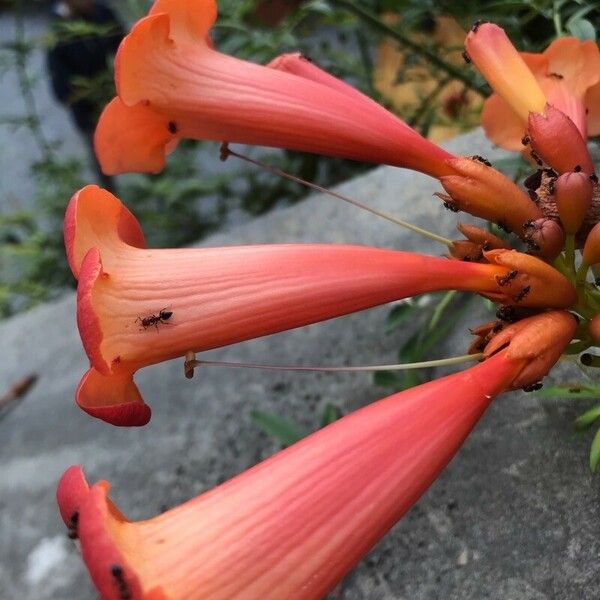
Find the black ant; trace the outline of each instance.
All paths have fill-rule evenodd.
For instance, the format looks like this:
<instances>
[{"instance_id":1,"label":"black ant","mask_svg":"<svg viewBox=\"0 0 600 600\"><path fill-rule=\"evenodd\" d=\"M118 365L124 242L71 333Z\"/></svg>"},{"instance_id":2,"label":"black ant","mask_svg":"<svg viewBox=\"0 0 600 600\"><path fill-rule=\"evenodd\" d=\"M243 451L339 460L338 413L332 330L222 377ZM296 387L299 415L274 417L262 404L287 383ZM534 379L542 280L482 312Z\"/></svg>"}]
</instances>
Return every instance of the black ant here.
<instances>
[{"instance_id":1,"label":"black ant","mask_svg":"<svg viewBox=\"0 0 600 600\"><path fill-rule=\"evenodd\" d=\"M491 162L484 157L479 155L475 155L471 157L472 159L473 160L490 167L492 166Z\"/></svg>"},{"instance_id":2,"label":"black ant","mask_svg":"<svg viewBox=\"0 0 600 600\"><path fill-rule=\"evenodd\" d=\"M465 49L462 53L462 58L464 59L465 63L469 64L472 62L470 57L467 51Z\"/></svg>"},{"instance_id":3,"label":"black ant","mask_svg":"<svg viewBox=\"0 0 600 600\"><path fill-rule=\"evenodd\" d=\"M531 289L531 286L527 285L529 286L524 286L515 297L514 300L517 303L523 300L529 293Z\"/></svg>"},{"instance_id":4,"label":"black ant","mask_svg":"<svg viewBox=\"0 0 600 600\"><path fill-rule=\"evenodd\" d=\"M113 564L110 569L112 575L115 580L116 585L118 589L119 595L119 600L130 600L132 596L126 581L125 581L123 569L119 564Z\"/></svg>"},{"instance_id":5,"label":"black ant","mask_svg":"<svg viewBox=\"0 0 600 600\"><path fill-rule=\"evenodd\" d=\"M509 322L513 322L517 320L516 309L512 306L502 306L496 310L496 316L500 321Z\"/></svg>"},{"instance_id":6,"label":"black ant","mask_svg":"<svg viewBox=\"0 0 600 600\"><path fill-rule=\"evenodd\" d=\"M506 275L502 276L496 276L496 281L498 285L502 287L508 285L512 280L516 278L518 274L518 270L510 270Z\"/></svg>"},{"instance_id":7,"label":"black ant","mask_svg":"<svg viewBox=\"0 0 600 600\"><path fill-rule=\"evenodd\" d=\"M168 126L168 131L173 135L177 133L178 129L176 123L173 121L169 121Z\"/></svg>"},{"instance_id":8,"label":"black ant","mask_svg":"<svg viewBox=\"0 0 600 600\"><path fill-rule=\"evenodd\" d=\"M173 316L173 311L166 310L166 308L164 308L159 311L158 315L154 314L144 317L139 317L134 321L140 323L144 330L149 327L154 326L158 332L158 324L160 323L164 324Z\"/></svg>"},{"instance_id":9,"label":"black ant","mask_svg":"<svg viewBox=\"0 0 600 600\"><path fill-rule=\"evenodd\" d=\"M67 534L69 538L74 540L78 538L78 533L77 529L78 525L79 515L78 511L75 511L71 516L68 525L68 532Z\"/></svg>"},{"instance_id":10,"label":"black ant","mask_svg":"<svg viewBox=\"0 0 600 600\"><path fill-rule=\"evenodd\" d=\"M487 21L482 20L478 20L474 22L471 28L471 32L476 33L481 25L485 23L487 23Z\"/></svg>"}]
</instances>

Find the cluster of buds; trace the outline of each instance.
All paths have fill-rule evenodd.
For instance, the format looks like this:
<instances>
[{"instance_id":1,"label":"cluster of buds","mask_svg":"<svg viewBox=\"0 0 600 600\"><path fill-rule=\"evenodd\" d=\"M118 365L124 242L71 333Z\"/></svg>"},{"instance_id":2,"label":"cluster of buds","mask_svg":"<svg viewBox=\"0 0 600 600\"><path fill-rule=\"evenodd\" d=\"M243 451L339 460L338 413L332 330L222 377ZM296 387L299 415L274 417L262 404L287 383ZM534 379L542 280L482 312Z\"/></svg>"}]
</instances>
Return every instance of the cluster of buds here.
<instances>
[{"instance_id":1,"label":"cluster of buds","mask_svg":"<svg viewBox=\"0 0 600 600\"><path fill-rule=\"evenodd\" d=\"M91 415L118 426L142 426L150 420L150 410L133 381L136 370L158 362L313 323L388 302L436 290L466 290L497 303L497 320L474 328L475 341L470 350L482 362L463 371L385 398L344 418L224 484L156 518L131 524L109 499L106 481L89 486L78 466L66 471L58 488L59 509L72 537L80 538L83 557L103 598L158 600L192 598L320 598L340 580L422 494L455 453L494 397L508 389L534 389L564 352L600 345L600 292L590 272L600 275L600 190L586 143L587 133L599 133L600 53L595 45L570 38L559 39L542 55L519 55L501 29L491 24L476 24L466 38L466 54L495 90L484 109L483 124L491 140L529 156L536 171L521 188L479 156L457 157L429 142L384 108L297 54L286 54L263 66L228 57L215 49L208 34L216 18L216 0L158 0L119 46L115 72L117 95L105 108L95 133L95 150L107 175L130 171L159 172L181 138L274 146L414 169L438 179L443 189L437 195L450 210L470 213L508 231L506 239L475 225L458 225L465 239L447 242L448 258L371 247L334 245L263 245L192 249L147 249L139 222L115 196L93 185L73 195L65 216L65 243L70 267L77 280L77 323L90 365L75 394L78 405Z\"/></svg>"}]
</instances>

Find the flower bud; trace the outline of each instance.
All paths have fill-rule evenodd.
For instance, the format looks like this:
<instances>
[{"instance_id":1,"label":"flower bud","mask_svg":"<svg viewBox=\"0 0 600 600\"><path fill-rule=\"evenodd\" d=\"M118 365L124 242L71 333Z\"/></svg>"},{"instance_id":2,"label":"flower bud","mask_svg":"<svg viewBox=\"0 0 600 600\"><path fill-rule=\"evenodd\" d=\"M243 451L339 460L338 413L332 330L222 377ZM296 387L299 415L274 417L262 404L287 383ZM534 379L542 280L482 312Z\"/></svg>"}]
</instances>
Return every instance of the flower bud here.
<instances>
[{"instance_id":1,"label":"flower bud","mask_svg":"<svg viewBox=\"0 0 600 600\"><path fill-rule=\"evenodd\" d=\"M546 375L559 358L563 351L570 342L576 330L577 324L576 319L569 313L565 311L549 311L522 320L507 326L494 337L483 351L486 358L508 346L507 357L513 360L526 359L527 363L512 383L512 389L522 388L537 382Z\"/></svg>"},{"instance_id":2,"label":"flower bud","mask_svg":"<svg viewBox=\"0 0 600 600\"><path fill-rule=\"evenodd\" d=\"M597 223L590 231L585 242L582 253L583 262L588 265L595 265L600 263L600 223Z\"/></svg>"},{"instance_id":3,"label":"flower bud","mask_svg":"<svg viewBox=\"0 0 600 600\"><path fill-rule=\"evenodd\" d=\"M531 112L528 121L528 133L534 158L541 159L559 173L574 171L578 167L589 175L594 172L594 167L585 141L575 123L565 114L551 105L546 104L544 112Z\"/></svg>"},{"instance_id":4,"label":"flower bud","mask_svg":"<svg viewBox=\"0 0 600 600\"><path fill-rule=\"evenodd\" d=\"M582 172L568 172L561 175L556 181L554 187L554 197L557 209L564 229L567 234L576 234L585 218L591 203L593 187L588 175Z\"/></svg>"},{"instance_id":5,"label":"flower bud","mask_svg":"<svg viewBox=\"0 0 600 600\"><path fill-rule=\"evenodd\" d=\"M465 211L473 215L496 223L508 229L518 235L523 236L523 223L543 217L541 211L518 186L503 174L478 160L464 157L447 160L447 164L457 173L453 175L443 176L439 178L444 188L451 198L450 204L452 208Z\"/></svg>"},{"instance_id":6,"label":"flower bud","mask_svg":"<svg viewBox=\"0 0 600 600\"><path fill-rule=\"evenodd\" d=\"M453 241L449 248L450 257L463 261L470 262L484 262L483 249L481 245L467 240L459 240Z\"/></svg>"},{"instance_id":7,"label":"flower bud","mask_svg":"<svg viewBox=\"0 0 600 600\"><path fill-rule=\"evenodd\" d=\"M596 346L600 346L600 314L597 314L590 322L588 330L591 337L593 341Z\"/></svg>"},{"instance_id":8,"label":"flower bud","mask_svg":"<svg viewBox=\"0 0 600 600\"><path fill-rule=\"evenodd\" d=\"M473 28L466 38L465 47L470 58L496 93L508 103L511 108L521 119L524 124L530 111L541 111L547 100L535 77L521 56L500 27L491 23L484 23Z\"/></svg>"},{"instance_id":9,"label":"flower bud","mask_svg":"<svg viewBox=\"0 0 600 600\"><path fill-rule=\"evenodd\" d=\"M488 231L470 224L466 224L460 223L457 228L469 241L481 245L484 250L501 249L510 249L510 246L507 244L500 238Z\"/></svg>"},{"instance_id":10,"label":"flower bud","mask_svg":"<svg viewBox=\"0 0 600 600\"><path fill-rule=\"evenodd\" d=\"M547 260L553 260L559 255L563 248L565 240L565 233L563 229L557 222L552 219L544 217L528 223L524 224L525 240L529 247L531 253L541 257Z\"/></svg>"}]
</instances>

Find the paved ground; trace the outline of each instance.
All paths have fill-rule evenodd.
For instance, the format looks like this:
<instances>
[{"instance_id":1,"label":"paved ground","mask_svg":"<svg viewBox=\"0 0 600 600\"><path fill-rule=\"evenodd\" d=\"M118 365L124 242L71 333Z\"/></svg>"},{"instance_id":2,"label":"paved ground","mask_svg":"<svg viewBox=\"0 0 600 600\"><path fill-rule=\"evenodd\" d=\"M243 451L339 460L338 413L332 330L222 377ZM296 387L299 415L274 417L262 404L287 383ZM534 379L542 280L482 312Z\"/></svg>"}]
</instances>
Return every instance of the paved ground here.
<instances>
[{"instance_id":1,"label":"paved ground","mask_svg":"<svg viewBox=\"0 0 600 600\"><path fill-rule=\"evenodd\" d=\"M333 401L349 411L388 392L373 385L369 375L279 374L207 370L191 382L182 378L180 361L143 369L137 380L154 413L151 424L143 429L119 430L85 416L73 403L73 389L87 365L74 323L74 299L71 295L0 324L3 354L0 364L1 389L32 371L41 379L24 401L0 422L0 593L2 600L88 600L96 597L73 543L67 539L54 502L55 484L61 472L72 463L83 463L90 479L110 479L115 499L130 518L149 517L220 482L272 453L277 447L250 422L249 412L257 408L279 412L313 428L323 404ZM346 600L520 599L596 599L600 597L599 560L600 556L599 477L591 478L587 468L588 438L573 436L571 423L578 410L570 401L539 400L530 395L514 394L502 398L493 405L447 470L396 528L371 553L346 580ZM205 245L297 241L365 243L437 253L419 238L326 197L314 197L297 207L276 212L206 240ZM210 353L231 360L343 363L392 362L402 336L382 333L386 307ZM450 235L458 216L443 210L431 195L437 188L434 181L407 171L383 168L343 185L343 190L376 206L400 213L410 220ZM459 153L494 156L479 131L455 140L448 147ZM463 350L467 326L476 324L483 315L471 314L456 337L438 352L442 355Z\"/></svg>"}]
</instances>

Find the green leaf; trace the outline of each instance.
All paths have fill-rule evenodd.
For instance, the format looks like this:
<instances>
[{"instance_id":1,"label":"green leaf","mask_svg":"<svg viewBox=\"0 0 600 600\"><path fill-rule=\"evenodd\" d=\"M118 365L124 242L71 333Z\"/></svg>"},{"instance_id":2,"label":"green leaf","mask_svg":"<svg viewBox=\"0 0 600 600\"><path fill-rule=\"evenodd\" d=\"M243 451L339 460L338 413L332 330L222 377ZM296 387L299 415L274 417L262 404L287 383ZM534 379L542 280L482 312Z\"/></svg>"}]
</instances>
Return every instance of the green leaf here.
<instances>
[{"instance_id":1,"label":"green leaf","mask_svg":"<svg viewBox=\"0 0 600 600\"><path fill-rule=\"evenodd\" d=\"M589 40L596 41L596 32L592 23L586 19L579 19L577 20L567 22L566 26L569 32L580 40L583 41Z\"/></svg>"},{"instance_id":2,"label":"green leaf","mask_svg":"<svg viewBox=\"0 0 600 600\"><path fill-rule=\"evenodd\" d=\"M587 411L581 415L575 420L574 424L576 429L581 431L586 429L590 427L600 416L600 405L599 405Z\"/></svg>"},{"instance_id":3,"label":"green leaf","mask_svg":"<svg viewBox=\"0 0 600 600\"><path fill-rule=\"evenodd\" d=\"M535 394L540 397L563 398L576 398L580 399L589 398L600 398L600 386L592 386L584 384L573 384L569 385L560 385L550 386L539 391Z\"/></svg>"},{"instance_id":4,"label":"green leaf","mask_svg":"<svg viewBox=\"0 0 600 600\"><path fill-rule=\"evenodd\" d=\"M251 412L251 417L255 424L263 430L267 434L275 438L284 446L290 446L308 435L304 430L295 423L285 419L274 413L256 410Z\"/></svg>"},{"instance_id":5,"label":"green leaf","mask_svg":"<svg viewBox=\"0 0 600 600\"><path fill-rule=\"evenodd\" d=\"M410 318L414 311L419 309L415 303L407 302L403 302L393 307L387 317L385 326L386 334L396 329Z\"/></svg>"},{"instance_id":6,"label":"green leaf","mask_svg":"<svg viewBox=\"0 0 600 600\"><path fill-rule=\"evenodd\" d=\"M343 416L341 409L337 406L328 402L325 407L321 416L320 427L321 428L325 427L339 419Z\"/></svg>"},{"instance_id":7,"label":"green leaf","mask_svg":"<svg viewBox=\"0 0 600 600\"><path fill-rule=\"evenodd\" d=\"M590 468L593 474L597 469L600 462L600 428L596 433L591 445L590 452Z\"/></svg>"}]
</instances>

